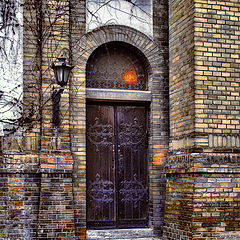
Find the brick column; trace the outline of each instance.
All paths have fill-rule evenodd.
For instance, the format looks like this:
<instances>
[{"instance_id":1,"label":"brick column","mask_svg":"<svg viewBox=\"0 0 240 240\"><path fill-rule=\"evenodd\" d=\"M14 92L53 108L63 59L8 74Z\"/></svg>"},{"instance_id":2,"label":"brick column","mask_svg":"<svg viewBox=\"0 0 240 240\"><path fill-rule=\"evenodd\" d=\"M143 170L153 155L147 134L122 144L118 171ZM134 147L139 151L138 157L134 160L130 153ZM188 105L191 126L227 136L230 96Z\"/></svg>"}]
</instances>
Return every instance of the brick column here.
<instances>
[{"instance_id":1,"label":"brick column","mask_svg":"<svg viewBox=\"0 0 240 240\"><path fill-rule=\"evenodd\" d=\"M164 165L167 158L167 155L169 143L169 95L168 58L168 50L169 52L168 43L168 1L156 0L152 0L153 8L153 32L154 40L159 49L159 52L155 51L154 54L154 58L156 58L156 64L153 70L154 80L151 85L152 96L151 111L151 122L150 145L151 151L150 170L149 174L150 180L150 188L151 192L150 196L151 200L150 209L150 223L152 226L156 235L162 235L163 227L163 219L165 196L165 187L166 181L164 169Z\"/></svg>"},{"instance_id":2,"label":"brick column","mask_svg":"<svg viewBox=\"0 0 240 240\"><path fill-rule=\"evenodd\" d=\"M31 130L26 133L30 140L32 138L36 139L38 148L36 153L38 157L36 163L34 162L34 170L30 169L26 158L24 171L35 173L34 178L38 179L37 186L33 185L38 191L37 204L35 212L37 227L28 227L33 233L35 239L75 239L75 224L73 192L73 161L70 149L69 112L69 83L65 88L60 101L60 123L57 129L52 122L52 109L53 107L52 96L54 89L59 89L50 66L53 61L63 53L69 63L70 59L70 15L69 0L53 1L41 0L37 1L31 0L27 0L24 4L24 32L24 101L25 105L34 107L34 111L36 118Z\"/></svg>"},{"instance_id":3,"label":"brick column","mask_svg":"<svg viewBox=\"0 0 240 240\"><path fill-rule=\"evenodd\" d=\"M240 4L233 0L214 1L204 0L171 0L169 8L170 30L170 124L171 135L170 154L167 166L167 185L164 238L169 239L223 239L234 239L240 234L239 222L236 217L239 213L238 207L239 187L239 163L240 159L239 122L239 100L240 58L239 54L240 40L240 30L239 21Z\"/></svg>"},{"instance_id":4,"label":"brick column","mask_svg":"<svg viewBox=\"0 0 240 240\"><path fill-rule=\"evenodd\" d=\"M85 63L81 58L85 59L87 52L86 48L86 43L83 39L86 34L86 0L72 0L70 3L70 53L70 57L73 65L75 66L72 72L72 77L69 84L70 86L70 127L71 151L74 162L73 169L73 183L75 220L75 238L78 240L86 238L86 143L85 139L86 129L86 108L85 85ZM83 44L78 44L83 40Z\"/></svg>"}]
</instances>

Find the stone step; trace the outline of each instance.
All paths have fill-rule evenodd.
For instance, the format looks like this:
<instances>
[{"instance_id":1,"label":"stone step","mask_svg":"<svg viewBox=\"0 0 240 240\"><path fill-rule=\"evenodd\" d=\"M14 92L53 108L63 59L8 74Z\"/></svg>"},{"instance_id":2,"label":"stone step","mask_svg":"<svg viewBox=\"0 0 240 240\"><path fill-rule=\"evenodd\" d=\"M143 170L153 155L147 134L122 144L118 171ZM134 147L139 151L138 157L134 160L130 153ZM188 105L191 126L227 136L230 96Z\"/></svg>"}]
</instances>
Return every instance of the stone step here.
<instances>
[{"instance_id":1,"label":"stone step","mask_svg":"<svg viewBox=\"0 0 240 240\"><path fill-rule=\"evenodd\" d=\"M136 237L126 238L119 238L109 237L105 237L101 236L103 237L88 238L88 237L85 239L89 240L89 239L93 240L91 239L98 240L136 240L134 239L143 240L162 240L162 238L151 237L143 238Z\"/></svg>"},{"instance_id":2,"label":"stone step","mask_svg":"<svg viewBox=\"0 0 240 240\"><path fill-rule=\"evenodd\" d=\"M118 229L98 230L87 230L87 235L86 239L89 240L132 240L136 239L141 240L160 240L162 239L155 236L154 235L153 230L148 228L137 228L133 229Z\"/></svg>"}]
</instances>

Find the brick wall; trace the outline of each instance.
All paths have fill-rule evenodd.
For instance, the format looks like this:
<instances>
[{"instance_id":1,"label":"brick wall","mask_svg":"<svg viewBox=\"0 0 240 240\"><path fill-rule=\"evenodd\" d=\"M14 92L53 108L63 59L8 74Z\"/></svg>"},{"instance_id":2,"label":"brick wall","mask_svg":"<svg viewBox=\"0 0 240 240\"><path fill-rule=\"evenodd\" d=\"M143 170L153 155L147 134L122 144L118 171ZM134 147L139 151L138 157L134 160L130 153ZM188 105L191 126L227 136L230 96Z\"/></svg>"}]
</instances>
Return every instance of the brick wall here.
<instances>
[{"instance_id":1,"label":"brick wall","mask_svg":"<svg viewBox=\"0 0 240 240\"><path fill-rule=\"evenodd\" d=\"M83 45L78 46L86 31L86 15L85 0L75 0L70 2L70 28L71 38L69 39L70 49L70 60L75 66L72 72L72 77L69 83L70 99L70 103L69 107L70 111L70 127L69 131L71 142L71 153L74 161L73 170L73 192L75 208L75 235L76 239L85 239L86 233L86 144L85 140L86 128L86 116L85 81L85 65L79 64L79 58L84 57L85 53L81 52L86 43L83 40Z\"/></svg>"},{"instance_id":2,"label":"brick wall","mask_svg":"<svg viewBox=\"0 0 240 240\"><path fill-rule=\"evenodd\" d=\"M190 193L193 200L192 211L192 219L190 228L192 232L190 239L238 239L240 234L239 223L235 214L238 214L238 206L239 150L239 85L240 73L239 68L240 60L239 43L240 45L239 19L240 3L236 1L216 1L202 0L190 1L183 7L183 1L170 1L170 42L170 97L171 149L166 167L167 177L165 220L164 239L174 239L173 234L179 234L178 238L188 239L184 233L185 229L178 222L181 216L175 203L188 206L187 199ZM187 193L181 185L176 185L177 189L173 189L174 184L184 181L187 173L193 183L189 186ZM188 107L181 102L188 99ZM169 209L175 209L175 216ZM174 125L176 117L179 124ZM186 54L189 49L188 57L186 62ZM182 109L176 108L182 104ZM191 131L186 131L188 126ZM184 91L183 85L188 91Z\"/></svg>"},{"instance_id":3,"label":"brick wall","mask_svg":"<svg viewBox=\"0 0 240 240\"><path fill-rule=\"evenodd\" d=\"M41 59L40 52L41 46L38 40L40 31L39 26L40 28L39 18L37 18L39 5L38 3L31 0L25 2L23 10L24 18L23 41L23 50L24 60L23 73L25 77L23 87L23 98L24 114L31 119L39 119L40 106L41 98ZM39 138L39 141L41 141L40 137L42 128L41 121L38 121L28 125L30 125L31 132L31 136L34 137ZM40 143L38 148L40 150Z\"/></svg>"},{"instance_id":4,"label":"brick wall","mask_svg":"<svg viewBox=\"0 0 240 240\"><path fill-rule=\"evenodd\" d=\"M193 154L182 154L170 156L168 163L167 172L166 202L165 215L164 239L175 239L176 233L179 238L194 239L202 240L209 239L238 239L239 235L238 207L239 203L238 199L239 193L239 166L240 158L239 154L214 153L210 154L195 153ZM185 226L188 226L192 235L188 235ZM178 223L184 222L184 225Z\"/></svg>"},{"instance_id":5,"label":"brick wall","mask_svg":"<svg viewBox=\"0 0 240 240\"><path fill-rule=\"evenodd\" d=\"M239 73L240 60L239 56L240 36L239 15L240 5L237 1L228 1L214 2L200 1L196 3L195 28L195 62L196 66L195 77L196 95L195 99L196 107L196 131L200 137L196 144L197 146L208 151L209 147L223 151L234 149L234 151L239 151L239 142L236 138L239 134L239 86L240 72Z\"/></svg>"},{"instance_id":6,"label":"brick wall","mask_svg":"<svg viewBox=\"0 0 240 240\"><path fill-rule=\"evenodd\" d=\"M38 220L38 230L37 239L75 239L75 221L74 214L73 195L72 186L73 188L72 174L67 174L52 173L48 174L41 174L40 191L39 207Z\"/></svg>"},{"instance_id":7,"label":"brick wall","mask_svg":"<svg viewBox=\"0 0 240 240\"><path fill-rule=\"evenodd\" d=\"M240 222L238 217L240 213L239 204L240 185L239 180L240 174L223 173L213 174L206 173L196 175L195 179L194 208L193 221L193 225L194 239L205 239L207 238L214 239L220 236L231 236L231 232L235 233L239 238Z\"/></svg>"},{"instance_id":8,"label":"brick wall","mask_svg":"<svg viewBox=\"0 0 240 240\"><path fill-rule=\"evenodd\" d=\"M154 80L151 88L153 100L151 106L152 115L151 118L151 135L152 141L150 147L151 151L150 160L149 158L150 166L149 174L150 182L150 189L153 193L149 195L153 203L150 207L150 225L154 228L154 232L161 235L162 233L165 196L165 186L166 182L163 165L166 160L169 142L169 87L168 64L168 50L169 52L168 43L168 1L164 0L153 0L153 36L161 54L156 52L154 58L157 58L157 63L154 69Z\"/></svg>"},{"instance_id":9,"label":"brick wall","mask_svg":"<svg viewBox=\"0 0 240 240\"><path fill-rule=\"evenodd\" d=\"M85 17L85 1L39 1L27 0L25 4L24 14L25 18L24 33L24 96L25 110L30 111L37 120L29 131L24 131L22 140L1 141L1 162L0 227L2 236L12 239L65 238L85 239L86 225L86 145L85 141L86 119L85 67L90 54L102 44L114 41L120 41L140 50L143 54L144 61L148 62L149 88L152 92L152 100L150 108L149 165L150 219L149 224L157 234L161 234L163 222L163 209L165 204L165 220L164 239L225 239L239 235L239 223L235 216L238 212L239 172L238 166L240 161L238 153L240 149L239 124L240 36L239 21L240 4L235 0L212 1L208 0L169 0L169 39L167 18L168 0L153 0L153 30L154 40L131 28L117 25L105 26L86 34ZM57 132L52 122L52 103L51 96L54 88L59 88L54 81L53 73L49 66L59 56L60 52L64 53L68 61L75 65L70 81L63 94L60 103L62 121ZM167 159L169 141L169 118L170 120L170 151ZM168 85L168 59L170 77ZM166 202L164 197L166 181ZM168 57L168 38L170 51ZM170 104L170 115L169 110L168 100Z\"/></svg>"},{"instance_id":10,"label":"brick wall","mask_svg":"<svg viewBox=\"0 0 240 240\"><path fill-rule=\"evenodd\" d=\"M39 186L40 182L40 178L39 174L24 174L20 173L16 174L10 173L1 173L0 176L0 225L1 239L35 239L36 237L38 222L37 223L38 213L38 209L40 189Z\"/></svg>"},{"instance_id":11,"label":"brick wall","mask_svg":"<svg viewBox=\"0 0 240 240\"><path fill-rule=\"evenodd\" d=\"M240 223L238 218L239 214L239 174L237 173L233 173L222 166L217 169L212 168L212 172L217 172L212 174L211 171L204 173L194 173L186 174L172 173L167 179L166 209L164 233L164 239L188 239L204 240L215 239L238 239L239 235ZM212 159L216 158L221 159L221 156L212 156ZM235 168L238 172L239 168L235 166ZM226 173L222 173L224 169Z\"/></svg>"},{"instance_id":12,"label":"brick wall","mask_svg":"<svg viewBox=\"0 0 240 240\"><path fill-rule=\"evenodd\" d=\"M166 198L166 204L165 213L166 211L164 222L165 220L164 233L164 239L169 239L174 240L178 239L191 240L192 238L192 227L193 205L194 179L191 174L182 174L181 176L173 174L167 177L167 184L166 189L167 187Z\"/></svg>"},{"instance_id":13,"label":"brick wall","mask_svg":"<svg viewBox=\"0 0 240 240\"><path fill-rule=\"evenodd\" d=\"M239 24L240 14L240 4L238 1L230 0L228 1L196 1L195 8L195 34L195 88L196 94L195 98L196 114L196 123L195 125L197 133L222 134L228 135L239 134L239 101L240 59L239 55L240 39L240 28Z\"/></svg>"},{"instance_id":14,"label":"brick wall","mask_svg":"<svg viewBox=\"0 0 240 240\"><path fill-rule=\"evenodd\" d=\"M198 151L211 151L209 148L225 149L240 148L239 141L235 139L239 133L239 81L240 77L239 66L240 62L239 57L239 47L240 43L239 28L239 4L235 1L223 1L219 2L215 1L189 1L189 4L183 4L183 1L170 1L169 15L170 21L170 55L169 59L170 75L170 104L171 144L172 150L177 150L196 147Z\"/></svg>"},{"instance_id":15,"label":"brick wall","mask_svg":"<svg viewBox=\"0 0 240 240\"><path fill-rule=\"evenodd\" d=\"M194 80L194 1L171 0L169 3L169 72L170 124L170 155L166 163L168 174L166 176L166 195L164 221L163 238L167 240L183 239L188 240L192 239L192 225L193 205L194 179L191 173L186 175L186 171L191 165L192 159L189 155L177 156L172 152L181 149L188 149L194 146L191 139L194 134L195 125Z\"/></svg>"},{"instance_id":16,"label":"brick wall","mask_svg":"<svg viewBox=\"0 0 240 240\"><path fill-rule=\"evenodd\" d=\"M165 160L168 147L168 54L167 1L154 1L154 41L145 35L129 27L115 25L102 27L86 34L85 15L85 1L51 1L43 0L39 1L27 0L24 6L24 32L24 101L26 110L33 108L35 122L28 131L24 131L22 137L5 139L1 142L2 152L0 169L5 175L1 178L3 182L0 186L3 192L0 201L4 203L0 212L3 216L0 223L2 236L6 236L12 239L86 239L86 145L85 141L86 125L86 117L85 68L88 58L94 50L102 44L113 41L124 42L134 49L141 50L143 61L147 63L149 76L149 88L152 92L152 101L149 121L150 125L149 146L149 183L150 187L149 224L158 233L162 232L165 182L163 164ZM75 65L70 80L61 97L60 104L60 114L61 122L58 130L52 123L52 109L53 105L51 97L54 90L59 88L56 83L50 65L62 52L67 57L67 61ZM21 197L26 193L31 201L31 206L27 207ZM14 191L6 187L10 179L16 181ZM24 182L29 173L33 177L26 187ZM9 204L6 200L10 193L16 200ZM24 222L25 214L31 221L30 225ZM5 228L10 222L11 218L11 228ZM15 209L16 214L12 214L11 209Z\"/></svg>"},{"instance_id":17,"label":"brick wall","mask_svg":"<svg viewBox=\"0 0 240 240\"><path fill-rule=\"evenodd\" d=\"M68 59L71 54L69 36L70 28L69 5L68 1L35 1L29 0L24 2L24 103L25 117L29 117L26 126L23 130L22 136L18 137L12 136L1 139L0 149L1 153L0 163L1 181L1 225L0 236L4 239L70 239L75 236L75 219L73 185L73 159L70 152L69 119L69 92L67 87L61 99L61 123L57 135L52 123L52 104L51 95L54 87L59 88L55 83L53 73L49 65L63 52Z\"/></svg>"},{"instance_id":18,"label":"brick wall","mask_svg":"<svg viewBox=\"0 0 240 240\"><path fill-rule=\"evenodd\" d=\"M182 1L184 0L173 0L169 2L169 47L170 51L169 60L169 75L170 77L169 82L170 90L169 88L170 102L170 134L172 139L177 139L181 138L185 135L189 135L194 132L194 60L194 38L193 34L194 30L194 6L192 0Z\"/></svg>"}]
</instances>

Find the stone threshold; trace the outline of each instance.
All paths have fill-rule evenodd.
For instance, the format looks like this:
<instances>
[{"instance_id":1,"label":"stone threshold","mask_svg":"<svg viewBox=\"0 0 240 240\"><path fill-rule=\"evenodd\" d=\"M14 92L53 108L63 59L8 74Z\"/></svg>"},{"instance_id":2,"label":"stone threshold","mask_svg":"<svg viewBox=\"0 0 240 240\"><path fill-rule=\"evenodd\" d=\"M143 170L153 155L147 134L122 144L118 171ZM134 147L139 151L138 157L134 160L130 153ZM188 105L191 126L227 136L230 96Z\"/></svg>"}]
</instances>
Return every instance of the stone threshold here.
<instances>
[{"instance_id":1,"label":"stone threshold","mask_svg":"<svg viewBox=\"0 0 240 240\"><path fill-rule=\"evenodd\" d=\"M149 228L135 228L133 229L117 229L97 230L87 230L87 233L86 240L112 240L110 239L117 240L132 240L136 239L143 240L161 240L161 238L154 236L153 230Z\"/></svg>"}]
</instances>

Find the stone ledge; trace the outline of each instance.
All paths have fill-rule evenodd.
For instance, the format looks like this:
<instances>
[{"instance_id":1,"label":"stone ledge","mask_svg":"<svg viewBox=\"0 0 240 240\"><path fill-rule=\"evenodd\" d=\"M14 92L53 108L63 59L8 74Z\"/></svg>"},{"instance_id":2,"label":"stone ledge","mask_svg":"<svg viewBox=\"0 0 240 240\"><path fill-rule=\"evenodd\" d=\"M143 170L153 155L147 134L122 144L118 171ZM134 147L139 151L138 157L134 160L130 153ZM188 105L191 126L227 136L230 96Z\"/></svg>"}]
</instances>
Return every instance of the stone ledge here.
<instances>
[{"instance_id":1,"label":"stone ledge","mask_svg":"<svg viewBox=\"0 0 240 240\"><path fill-rule=\"evenodd\" d=\"M240 166L239 168L240 160L240 154L232 153L211 153L207 154L199 153L183 153L181 154L173 154L169 156L168 160L165 165L165 171L168 173L199 173L203 172L214 173L240 173Z\"/></svg>"},{"instance_id":2,"label":"stone ledge","mask_svg":"<svg viewBox=\"0 0 240 240\"><path fill-rule=\"evenodd\" d=\"M152 97L151 96L151 91L145 91L129 90L109 89L101 89L90 88L86 89L86 95L87 99L98 100L106 100L125 101L135 101L150 102Z\"/></svg>"}]
</instances>

